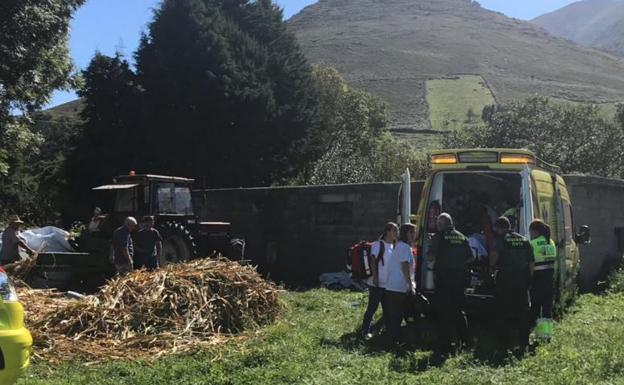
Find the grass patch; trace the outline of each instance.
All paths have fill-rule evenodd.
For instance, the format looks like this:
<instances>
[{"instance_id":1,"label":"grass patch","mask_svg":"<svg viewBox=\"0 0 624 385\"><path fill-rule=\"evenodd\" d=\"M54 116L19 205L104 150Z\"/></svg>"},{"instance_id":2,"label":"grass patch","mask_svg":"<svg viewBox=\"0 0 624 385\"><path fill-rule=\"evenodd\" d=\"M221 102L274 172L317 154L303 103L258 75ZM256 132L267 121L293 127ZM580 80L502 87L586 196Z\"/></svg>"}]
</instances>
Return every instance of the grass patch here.
<instances>
[{"instance_id":1,"label":"grass patch","mask_svg":"<svg viewBox=\"0 0 624 385\"><path fill-rule=\"evenodd\" d=\"M468 124L482 123L481 114L485 106L495 104L495 101L490 90L487 86L482 77L477 75L464 75L453 78L430 80L426 81L426 99L429 106L429 114L432 128L436 130L448 130L459 129Z\"/></svg>"},{"instance_id":2,"label":"grass patch","mask_svg":"<svg viewBox=\"0 0 624 385\"><path fill-rule=\"evenodd\" d=\"M613 121L616 115L617 111L617 103L595 103L598 107L599 111L599 115L604 119L608 121ZM550 98L554 103L561 104L567 104L573 106L577 106L585 104L589 104L575 101L570 101L565 99L557 98Z\"/></svg>"},{"instance_id":3,"label":"grass patch","mask_svg":"<svg viewBox=\"0 0 624 385\"><path fill-rule=\"evenodd\" d=\"M379 338L365 344L357 339L353 332L360 321L365 301L365 294L314 290L302 293L287 293L283 296L289 308L283 319L256 336L251 336L245 342L235 341L212 350L196 354L165 357L152 364L142 363L106 363L89 366L73 363L51 368L43 364L35 364L19 385L123 385L163 385L167 384L192 385L206 384L217 385L252 384L256 385L301 384L440 384L624 384L624 332L624 294L614 291L604 296L586 295L580 298L557 328L553 342L537 349L535 355L497 368L480 362L467 353L453 357L438 366L430 363L431 353L425 350L417 350L402 356L396 356L382 348L383 344Z\"/></svg>"}]
</instances>

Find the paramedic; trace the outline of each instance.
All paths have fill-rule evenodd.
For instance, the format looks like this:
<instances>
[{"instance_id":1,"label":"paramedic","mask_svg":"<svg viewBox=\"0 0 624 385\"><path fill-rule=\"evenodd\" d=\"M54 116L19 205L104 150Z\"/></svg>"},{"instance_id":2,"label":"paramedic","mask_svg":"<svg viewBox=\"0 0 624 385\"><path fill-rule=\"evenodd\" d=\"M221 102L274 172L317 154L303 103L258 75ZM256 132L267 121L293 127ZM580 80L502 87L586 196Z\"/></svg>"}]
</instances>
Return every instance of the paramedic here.
<instances>
[{"instance_id":1,"label":"paramedic","mask_svg":"<svg viewBox=\"0 0 624 385\"><path fill-rule=\"evenodd\" d=\"M534 325L538 319L543 318L548 325L552 325L552 316L554 289L554 279L555 263L557 255L557 248L554 241L551 238L551 231L549 226L542 221L536 220L530 224L529 229L535 261L535 272L533 276L531 288L531 320Z\"/></svg>"}]
</instances>

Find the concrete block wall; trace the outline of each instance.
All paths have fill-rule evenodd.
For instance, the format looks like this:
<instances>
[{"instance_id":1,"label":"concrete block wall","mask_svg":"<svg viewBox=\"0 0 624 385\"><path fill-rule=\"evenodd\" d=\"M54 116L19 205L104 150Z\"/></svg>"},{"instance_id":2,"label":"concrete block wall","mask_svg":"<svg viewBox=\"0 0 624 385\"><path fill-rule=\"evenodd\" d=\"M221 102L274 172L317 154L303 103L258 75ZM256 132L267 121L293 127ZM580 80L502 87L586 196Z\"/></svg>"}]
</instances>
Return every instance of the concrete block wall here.
<instances>
[{"instance_id":1,"label":"concrete block wall","mask_svg":"<svg viewBox=\"0 0 624 385\"><path fill-rule=\"evenodd\" d=\"M310 284L316 281L320 273L343 270L347 247L362 239L372 240L376 238L385 222L397 220L399 183L374 183L346 185L231 189L194 191L197 211L203 220L226 221L233 223L233 234L247 239L247 255L266 274L275 279ZM569 175L565 177L573 200L575 227L585 224L591 226L593 242L589 245L581 247L581 270L583 283L588 287L599 278L604 267L621 258L616 229L621 228L624 239L624 181L590 176ZM423 182L413 182L412 187L412 203L413 213L417 210Z\"/></svg>"},{"instance_id":2,"label":"concrete block wall","mask_svg":"<svg viewBox=\"0 0 624 385\"><path fill-rule=\"evenodd\" d=\"M624 253L619 246L617 229L622 229L621 237L624 237L624 181L592 176L566 175L565 179L571 194L576 231L580 225L587 225L591 226L592 241L590 245L581 246L581 278L584 287L591 287L596 280L602 278L605 271L610 266L620 261ZM624 239L622 239L622 246L624 246Z\"/></svg>"},{"instance_id":3,"label":"concrete block wall","mask_svg":"<svg viewBox=\"0 0 624 385\"><path fill-rule=\"evenodd\" d=\"M201 220L227 221L232 223L233 235L245 237L247 241L246 254L262 271L275 279L308 284L315 282L321 273L339 271L344 268L348 247L357 241L376 239L387 221L397 221L397 213L400 183L363 184L324 186L258 188L194 191L194 197ZM412 197L419 197L423 183L415 182L412 187ZM417 208L418 199L412 203Z\"/></svg>"}]
</instances>

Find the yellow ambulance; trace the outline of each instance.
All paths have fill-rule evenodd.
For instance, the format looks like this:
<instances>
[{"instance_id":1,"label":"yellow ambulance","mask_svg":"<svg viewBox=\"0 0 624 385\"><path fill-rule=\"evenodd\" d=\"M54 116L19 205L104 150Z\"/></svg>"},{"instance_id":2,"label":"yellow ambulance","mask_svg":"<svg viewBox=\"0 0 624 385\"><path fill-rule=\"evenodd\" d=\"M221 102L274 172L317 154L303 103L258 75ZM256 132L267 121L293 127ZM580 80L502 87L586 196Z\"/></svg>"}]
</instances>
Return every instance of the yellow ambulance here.
<instances>
[{"instance_id":1,"label":"yellow ambulance","mask_svg":"<svg viewBox=\"0 0 624 385\"><path fill-rule=\"evenodd\" d=\"M429 295L436 293L433 278L433 265L426 260L430 239L435 230L437 216L442 212L450 213L458 230L471 239L471 246L478 258L471 267L466 290L469 312L479 312L492 310L491 302L495 286L488 270L488 256L494 242L493 223L498 216L505 215L511 219L513 230L529 238L528 226L535 219L540 219L551 226L553 239L559 250L556 266L556 298L558 304L564 304L574 296L580 264L579 245L590 242L590 235L588 226L575 227L571 198L559 168L542 161L529 151L512 149L454 149L434 151L431 156L431 172L425 183L415 219L421 235L418 242L419 260L417 271L417 280L420 291Z\"/></svg>"}]
</instances>

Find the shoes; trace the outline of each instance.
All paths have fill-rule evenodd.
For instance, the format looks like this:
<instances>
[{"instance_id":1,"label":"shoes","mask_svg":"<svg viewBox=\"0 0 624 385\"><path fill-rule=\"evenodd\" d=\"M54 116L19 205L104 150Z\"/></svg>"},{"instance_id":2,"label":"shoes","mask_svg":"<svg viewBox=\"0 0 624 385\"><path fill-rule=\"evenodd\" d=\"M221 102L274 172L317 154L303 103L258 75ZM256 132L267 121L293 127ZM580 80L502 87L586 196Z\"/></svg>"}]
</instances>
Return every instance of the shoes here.
<instances>
[{"instance_id":1,"label":"shoes","mask_svg":"<svg viewBox=\"0 0 624 385\"><path fill-rule=\"evenodd\" d=\"M363 335L363 339L366 341L368 341L372 339L373 338L373 334L371 333L366 333Z\"/></svg>"}]
</instances>

